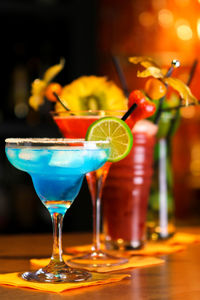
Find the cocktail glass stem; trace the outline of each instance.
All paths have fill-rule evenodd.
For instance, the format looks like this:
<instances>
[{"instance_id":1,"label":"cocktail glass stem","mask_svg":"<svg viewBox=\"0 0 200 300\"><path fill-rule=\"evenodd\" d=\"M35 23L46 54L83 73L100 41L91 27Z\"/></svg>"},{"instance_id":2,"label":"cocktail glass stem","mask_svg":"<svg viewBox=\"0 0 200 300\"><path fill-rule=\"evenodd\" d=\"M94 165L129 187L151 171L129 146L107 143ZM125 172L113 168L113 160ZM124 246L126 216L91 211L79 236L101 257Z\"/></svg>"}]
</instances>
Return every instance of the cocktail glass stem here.
<instances>
[{"instance_id":1,"label":"cocktail glass stem","mask_svg":"<svg viewBox=\"0 0 200 300\"><path fill-rule=\"evenodd\" d=\"M94 257L100 253L102 254L100 249L101 247L100 235L101 229L101 202L103 188L111 163L107 162L103 167L96 171L86 174L88 185L90 191L92 203L93 213L93 235L92 256Z\"/></svg>"},{"instance_id":2,"label":"cocktail glass stem","mask_svg":"<svg viewBox=\"0 0 200 300\"><path fill-rule=\"evenodd\" d=\"M114 266L122 264L127 262L127 259L121 257L113 256L101 249L101 241L100 237L101 227L101 201L103 188L111 163L107 162L103 167L94 172L91 172L86 174L88 185L90 192L92 201L93 213L93 242L92 247L90 252L77 257L72 257L69 261L68 259L68 264L73 267L88 267L92 270L96 270L97 267L103 267Z\"/></svg>"},{"instance_id":3,"label":"cocktail glass stem","mask_svg":"<svg viewBox=\"0 0 200 300\"><path fill-rule=\"evenodd\" d=\"M51 213L51 217L53 226L53 250L51 258L51 260L56 262L57 263L61 262L62 264L63 262L63 258L62 253L63 255L62 246L62 228L64 215L60 213L54 212L56 213Z\"/></svg>"},{"instance_id":4,"label":"cocktail glass stem","mask_svg":"<svg viewBox=\"0 0 200 300\"><path fill-rule=\"evenodd\" d=\"M59 278L59 273L65 270L70 269L65 263L63 258L62 243L62 229L64 214L63 214L55 212L54 213L50 213L52 221L53 227L53 247L51 259L48 265L38 271L38 274L47 274L46 277L52 278L53 276Z\"/></svg>"},{"instance_id":5,"label":"cocktail glass stem","mask_svg":"<svg viewBox=\"0 0 200 300\"><path fill-rule=\"evenodd\" d=\"M22 278L29 281L48 282L70 282L81 281L89 279L92 276L88 272L81 270L77 270L79 269L74 270L65 263L63 258L62 243L62 229L64 214L53 212L55 213L50 213L51 215L53 226L53 248L52 255L50 261L48 265L34 272L26 272L22 274Z\"/></svg>"},{"instance_id":6,"label":"cocktail glass stem","mask_svg":"<svg viewBox=\"0 0 200 300\"><path fill-rule=\"evenodd\" d=\"M95 199L93 199L93 239L93 247L92 247L94 252L99 252L100 250L100 236L101 218L101 199L103 184L103 176L102 174L98 180L97 178L96 185L96 195Z\"/></svg>"}]
</instances>

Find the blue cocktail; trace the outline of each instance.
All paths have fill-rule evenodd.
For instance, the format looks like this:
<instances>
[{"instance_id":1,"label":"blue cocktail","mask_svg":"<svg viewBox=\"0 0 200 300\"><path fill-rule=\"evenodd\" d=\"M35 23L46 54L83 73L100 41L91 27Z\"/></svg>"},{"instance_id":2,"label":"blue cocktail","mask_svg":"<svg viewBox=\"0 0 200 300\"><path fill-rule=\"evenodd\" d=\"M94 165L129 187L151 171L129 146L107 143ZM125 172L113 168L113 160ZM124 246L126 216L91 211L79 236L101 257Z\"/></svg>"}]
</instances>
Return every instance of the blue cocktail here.
<instances>
[{"instance_id":1,"label":"blue cocktail","mask_svg":"<svg viewBox=\"0 0 200 300\"><path fill-rule=\"evenodd\" d=\"M85 271L71 268L64 263L62 255L62 223L64 215L71 204L78 194L85 174L100 168L107 160L110 151L109 146L109 142L96 141L90 142L78 139L6 139L6 154L11 164L17 168L30 174L37 194L50 213L52 219L54 235L53 246L53 251L50 263L46 267L42 268L35 272L26 272L22 274L22 278L30 281L49 282L73 282L87 280L92 275Z\"/></svg>"}]
</instances>

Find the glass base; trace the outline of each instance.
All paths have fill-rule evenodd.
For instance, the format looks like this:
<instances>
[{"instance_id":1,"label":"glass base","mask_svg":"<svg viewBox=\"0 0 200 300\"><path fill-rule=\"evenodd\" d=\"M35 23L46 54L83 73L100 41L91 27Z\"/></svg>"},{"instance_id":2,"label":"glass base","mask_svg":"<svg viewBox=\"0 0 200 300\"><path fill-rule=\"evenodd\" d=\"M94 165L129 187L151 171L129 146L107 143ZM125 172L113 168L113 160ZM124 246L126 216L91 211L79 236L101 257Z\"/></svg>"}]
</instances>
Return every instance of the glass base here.
<instances>
[{"instance_id":1,"label":"glass base","mask_svg":"<svg viewBox=\"0 0 200 300\"><path fill-rule=\"evenodd\" d=\"M169 223L166 228L165 227L163 231L159 225L153 224L152 226L152 223L147 223L147 239L150 240L154 241L161 240L166 240L172 237L175 233L175 227L174 225Z\"/></svg>"},{"instance_id":2,"label":"glass base","mask_svg":"<svg viewBox=\"0 0 200 300\"><path fill-rule=\"evenodd\" d=\"M115 240L113 240L109 239L105 241L105 245L106 249L111 250L129 251L134 250L138 250L143 248L145 243L144 242L143 240L131 241L126 241L120 238L121 239Z\"/></svg>"},{"instance_id":3,"label":"glass base","mask_svg":"<svg viewBox=\"0 0 200 300\"><path fill-rule=\"evenodd\" d=\"M95 251L97 252L92 252L83 256L78 257L74 257L66 262L70 265L69 266L77 268L78 267L87 267L93 270L100 267L106 267L117 266L128 262L128 259L119 257L116 257L109 254L105 253L101 251Z\"/></svg>"},{"instance_id":4,"label":"glass base","mask_svg":"<svg viewBox=\"0 0 200 300\"><path fill-rule=\"evenodd\" d=\"M85 281L91 278L92 276L93 275L88 272L83 270L75 269L72 268L68 266L64 263L60 264L58 265L60 266L55 267L54 265L53 269L50 263L47 267L45 267L40 269L36 271L31 272L27 272L20 274L21 278L25 280L33 282L48 283L65 283L78 282Z\"/></svg>"}]
</instances>

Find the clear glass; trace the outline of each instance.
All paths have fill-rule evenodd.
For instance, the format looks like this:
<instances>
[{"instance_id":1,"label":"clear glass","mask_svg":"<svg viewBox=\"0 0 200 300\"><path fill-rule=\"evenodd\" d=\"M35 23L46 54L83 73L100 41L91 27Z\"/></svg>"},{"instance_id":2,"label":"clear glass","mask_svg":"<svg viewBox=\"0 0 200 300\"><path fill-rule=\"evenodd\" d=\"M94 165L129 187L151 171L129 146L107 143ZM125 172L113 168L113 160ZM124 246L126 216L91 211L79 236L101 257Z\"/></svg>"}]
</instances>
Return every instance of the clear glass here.
<instances>
[{"instance_id":1,"label":"clear glass","mask_svg":"<svg viewBox=\"0 0 200 300\"><path fill-rule=\"evenodd\" d=\"M102 191L111 163L107 162L104 166L97 170L96 171L87 173L86 176L91 196L93 208L93 244L90 252L80 256L72 258L68 263L74 267L89 267L94 270L98 267L118 265L127 262L127 258L115 257L104 251L102 251L101 246L100 236L101 228L101 205ZM121 118L125 113L125 111L110 110L106 111L102 110L89 110L87 111L78 111L62 112L52 113L52 117L59 128L63 136L73 138L84 138L86 134L88 128L94 121L99 119L105 116L115 116Z\"/></svg>"},{"instance_id":2,"label":"clear glass","mask_svg":"<svg viewBox=\"0 0 200 300\"><path fill-rule=\"evenodd\" d=\"M162 138L157 141L155 148L154 159L154 172L149 202L149 206L147 224L147 233L148 239L153 240L158 240L167 239L173 236L175 232L174 202L173 193L173 172L171 162L171 139Z\"/></svg>"},{"instance_id":3,"label":"clear glass","mask_svg":"<svg viewBox=\"0 0 200 300\"><path fill-rule=\"evenodd\" d=\"M175 133L179 125L180 120L180 116L175 113L169 111L162 113L158 126L157 140L154 151L154 169L148 207L147 224L147 236L149 240L162 240L167 239L173 236L176 230L175 225L175 212L173 190L173 172L171 158L171 145L174 133Z\"/></svg>"},{"instance_id":4,"label":"clear glass","mask_svg":"<svg viewBox=\"0 0 200 300\"><path fill-rule=\"evenodd\" d=\"M78 194L80 190L83 179L86 173L101 168L107 160L110 151L109 146L109 142L105 141L100 141L90 142L79 139L15 139L11 138L6 140L6 155L11 164L20 170L27 172L31 176L35 190L40 199L50 213L53 225L53 249L50 263L45 267L33 272L26 272L21 275L22 278L29 281L54 283L61 282L77 282L86 280L90 278L91 274L86 271L78 269L73 269L64 262L62 254L62 228L63 218L67 210Z\"/></svg>"}]
</instances>

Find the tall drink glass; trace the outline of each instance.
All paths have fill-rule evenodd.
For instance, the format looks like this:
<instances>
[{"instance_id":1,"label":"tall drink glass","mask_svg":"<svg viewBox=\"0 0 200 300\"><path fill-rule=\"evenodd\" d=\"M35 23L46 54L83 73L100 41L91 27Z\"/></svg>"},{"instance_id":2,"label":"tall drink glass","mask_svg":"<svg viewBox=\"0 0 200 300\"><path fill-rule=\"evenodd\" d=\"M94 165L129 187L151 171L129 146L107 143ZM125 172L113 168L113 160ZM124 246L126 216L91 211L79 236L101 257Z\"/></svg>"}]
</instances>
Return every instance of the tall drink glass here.
<instances>
[{"instance_id":1,"label":"tall drink glass","mask_svg":"<svg viewBox=\"0 0 200 300\"><path fill-rule=\"evenodd\" d=\"M103 225L105 237L106 249L118 249L125 250L138 249L142 247L146 239L146 221L148 201L153 170L152 166L153 162L153 153L155 141L155 137L157 130L157 126L148 121L138 121L132 130L134 142L132 150L127 157L111 166L103 192Z\"/></svg>"},{"instance_id":2,"label":"tall drink glass","mask_svg":"<svg viewBox=\"0 0 200 300\"><path fill-rule=\"evenodd\" d=\"M127 259L119 257L112 256L105 252L101 250L100 235L101 203L102 191L111 163L107 163L103 167L93 172L90 172L86 174L87 181L91 196L93 209L93 244L90 252L82 256L73 258L69 261L70 265L75 267L79 266L87 266L94 269L99 266L118 265L126 262ZM52 113L53 118L58 127L63 135L63 136L73 138L81 138L85 137L88 127L96 120L102 117L107 116L111 116L122 117L125 112L123 111L107 111L101 110L95 111L89 110L87 111L76 111Z\"/></svg>"},{"instance_id":3,"label":"tall drink glass","mask_svg":"<svg viewBox=\"0 0 200 300\"><path fill-rule=\"evenodd\" d=\"M158 240L167 239L173 236L175 232L175 212L173 192L173 172L171 159L172 147L172 142L173 136L179 124L180 117L176 117L175 113L170 112L163 112L159 121L158 126L157 141L155 146L154 155L154 172L152 180L152 184L150 194L149 208L148 212L147 229L148 239L153 240ZM174 122L173 130L170 130L171 123Z\"/></svg>"},{"instance_id":4,"label":"tall drink glass","mask_svg":"<svg viewBox=\"0 0 200 300\"><path fill-rule=\"evenodd\" d=\"M70 267L64 262L62 254L62 226L63 218L67 210L78 194L85 174L101 167L107 160L110 151L109 146L109 142L103 141L87 142L80 139L12 139L6 139L6 154L10 163L18 169L26 172L30 174L36 192L42 202L48 210L51 216L53 225L53 250L50 263L45 267L33 272L26 272L21 275L22 278L29 281L50 283L65 282L77 282L86 280L90 278L91 274L85 271L78 269L74 269Z\"/></svg>"}]
</instances>

